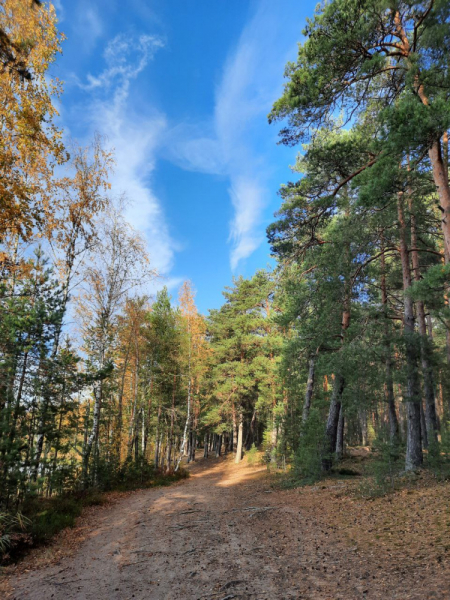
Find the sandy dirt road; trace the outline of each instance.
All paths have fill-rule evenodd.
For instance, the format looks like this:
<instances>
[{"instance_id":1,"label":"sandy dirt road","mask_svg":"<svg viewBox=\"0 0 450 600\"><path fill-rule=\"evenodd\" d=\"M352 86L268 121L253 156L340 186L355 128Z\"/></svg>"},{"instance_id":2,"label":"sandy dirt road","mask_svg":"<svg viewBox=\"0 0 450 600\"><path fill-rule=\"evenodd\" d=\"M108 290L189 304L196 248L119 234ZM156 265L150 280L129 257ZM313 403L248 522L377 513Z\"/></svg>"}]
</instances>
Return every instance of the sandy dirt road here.
<instances>
[{"instance_id":1,"label":"sandy dirt road","mask_svg":"<svg viewBox=\"0 0 450 600\"><path fill-rule=\"evenodd\" d=\"M297 599L320 600L381 598L386 599L408 599L445 598L429 582L423 572L381 567L371 554L354 548L342 538L337 528L320 520L320 506L302 509L302 496L292 491L272 491L264 469L233 465L228 459L201 461L194 468L190 479L169 487L139 491L100 512L96 524L74 555L62 559L57 565L26 573L11 582L14 589L12 597L18 600L145 600L205 600L240 600Z\"/></svg>"}]
</instances>

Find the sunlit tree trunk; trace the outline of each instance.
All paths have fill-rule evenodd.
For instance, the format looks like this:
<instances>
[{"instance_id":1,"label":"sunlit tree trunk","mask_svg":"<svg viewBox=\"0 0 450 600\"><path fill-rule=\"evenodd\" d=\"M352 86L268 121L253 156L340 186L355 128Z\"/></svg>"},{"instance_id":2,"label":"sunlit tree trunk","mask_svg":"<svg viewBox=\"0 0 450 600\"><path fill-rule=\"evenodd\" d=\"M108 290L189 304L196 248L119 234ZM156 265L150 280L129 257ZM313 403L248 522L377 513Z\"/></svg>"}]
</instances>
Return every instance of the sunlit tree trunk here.
<instances>
[{"instance_id":1,"label":"sunlit tree trunk","mask_svg":"<svg viewBox=\"0 0 450 600\"><path fill-rule=\"evenodd\" d=\"M233 440L232 451L237 453L238 430L238 428L236 415L236 411L234 401L232 404L232 421L233 429L232 427L233 435Z\"/></svg>"},{"instance_id":2,"label":"sunlit tree trunk","mask_svg":"<svg viewBox=\"0 0 450 600\"><path fill-rule=\"evenodd\" d=\"M243 444L243 415L242 410L239 410L239 414L238 417L239 421L238 425L237 444L235 460L236 465L237 464L242 460Z\"/></svg>"}]
</instances>

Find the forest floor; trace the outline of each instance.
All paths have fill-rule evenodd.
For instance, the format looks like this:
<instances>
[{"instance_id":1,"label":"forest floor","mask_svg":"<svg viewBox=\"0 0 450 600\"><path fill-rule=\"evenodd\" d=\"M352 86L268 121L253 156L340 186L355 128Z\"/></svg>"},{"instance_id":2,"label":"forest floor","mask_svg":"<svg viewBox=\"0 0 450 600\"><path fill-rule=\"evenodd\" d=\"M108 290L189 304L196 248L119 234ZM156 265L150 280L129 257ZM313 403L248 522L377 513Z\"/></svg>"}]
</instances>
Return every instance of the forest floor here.
<instances>
[{"instance_id":1,"label":"forest floor","mask_svg":"<svg viewBox=\"0 0 450 600\"><path fill-rule=\"evenodd\" d=\"M191 467L191 477L172 486L118 495L109 505L88 509L75 528L61 533L53 544L28 555L3 582L3 597L19 600L163 600L231 600L306 599L310 600L405 599L450 599L450 483L428 482L373 500L366 500L355 494L357 483L354 479L329 479L316 485L294 489L278 489L265 467L253 467L245 464L235 465L227 458L200 460Z\"/></svg>"}]
</instances>

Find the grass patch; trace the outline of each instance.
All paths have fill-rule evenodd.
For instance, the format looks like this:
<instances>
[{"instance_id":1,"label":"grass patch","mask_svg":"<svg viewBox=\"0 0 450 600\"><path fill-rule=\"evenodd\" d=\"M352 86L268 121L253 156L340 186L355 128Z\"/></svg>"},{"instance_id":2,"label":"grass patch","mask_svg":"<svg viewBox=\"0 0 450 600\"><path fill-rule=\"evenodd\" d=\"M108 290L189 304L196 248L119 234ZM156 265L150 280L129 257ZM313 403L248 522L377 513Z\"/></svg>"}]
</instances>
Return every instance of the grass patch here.
<instances>
[{"instance_id":1,"label":"grass patch","mask_svg":"<svg viewBox=\"0 0 450 600\"><path fill-rule=\"evenodd\" d=\"M106 503L106 495L97 490L90 490L85 492L79 492L62 496L47 498L37 496L27 499L22 508L22 514L29 519L30 524L27 530L32 546L37 546L48 543L55 535L65 528L74 526L77 518L80 516L84 508L90 506L99 506Z\"/></svg>"},{"instance_id":2,"label":"grass patch","mask_svg":"<svg viewBox=\"0 0 450 600\"><path fill-rule=\"evenodd\" d=\"M66 496L51 498L44 498L38 497L27 500L24 505L22 510L24 515L30 520L29 534L33 545L39 545L47 542L55 535L64 528L73 526L77 517L81 514L83 508L83 504L81 500L75 497Z\"/></svg>"}]
</instances>

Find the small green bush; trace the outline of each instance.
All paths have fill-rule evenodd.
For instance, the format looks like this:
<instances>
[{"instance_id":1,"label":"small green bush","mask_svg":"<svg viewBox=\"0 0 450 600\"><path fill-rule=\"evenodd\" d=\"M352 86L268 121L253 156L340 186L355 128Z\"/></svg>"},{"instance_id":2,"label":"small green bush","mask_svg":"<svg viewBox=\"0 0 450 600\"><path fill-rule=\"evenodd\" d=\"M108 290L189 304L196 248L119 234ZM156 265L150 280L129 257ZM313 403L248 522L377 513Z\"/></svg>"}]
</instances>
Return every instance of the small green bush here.
<instances>
[{"instance_id":1,"label":"small green bush","mask_svg":"<svg viewBox=\"0 0 450 600\"><path fill-rule=\"evenodd\" d=\"M294 478L303 484L313 483L321 478L322 474L322 461L324 456L325 440L325 434L322 416L318 410L312 409L307 421L302 427L300 438L294 461Z\"/></svg>"},{"instance_id":2,"label":"small green bush","mask_svg":"<svg viewBox=\"0 0 450 600\"><path fill-rule=\"evenodd\" d=\"M367 473L368 477L361 483L359 493L363 497L376 497L383 496L393 491L398 487L399 477L403 472L404 468L404 453L400 443L379 438L373 443L374 457L367 467Z\"/></svg>"},{"instance_id":3,"label":"small green bush","mask_svg":"<svg viewBox=\"0 0 450 600\"><path fill-rule=\"evenodd\" d=\"M247 464L250 465L254 465L257 463L258 459L258 450L255 444L252 444L251 449L246 452L246 456Z\"/></svg>"}]
</instances>

